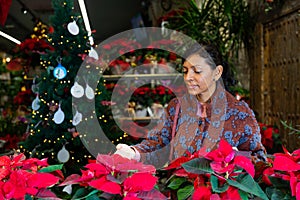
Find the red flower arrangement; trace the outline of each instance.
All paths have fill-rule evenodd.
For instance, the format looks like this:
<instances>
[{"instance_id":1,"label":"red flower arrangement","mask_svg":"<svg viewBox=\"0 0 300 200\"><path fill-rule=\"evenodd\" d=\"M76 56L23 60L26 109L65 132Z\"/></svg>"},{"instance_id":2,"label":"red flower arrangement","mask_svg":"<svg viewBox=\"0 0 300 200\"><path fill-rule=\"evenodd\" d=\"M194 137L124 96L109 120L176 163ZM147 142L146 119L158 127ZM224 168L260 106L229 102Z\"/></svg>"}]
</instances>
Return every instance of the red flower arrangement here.
<instances>
[{"instance_id":1,"label":"red flower arrangement","mask_svg":"<svg viewBox=\"0 0 300 200\"><path fill-rule=\"evenodd\" d=\"M257 196L263 199L268 199L266 195L255 181L253 178L255 173L255 170L250 158L240 155L232 147L227 141L221 140L218 149L215 150L208 153L203 149L188 157L182 157L177 159L168 166L165 170L176 169L168 187L174 190L178 189L177 194L179 194L178 198L185 199L191 195L193 199L243 199L248 198L248 195L252 195ZM185 187L180 188L181 184Z\"/></svg>"},{"instance_id":2,"label":"red flower arrangement","mask_svg":"<svg viewBox=\"0 0 300 200\"><path fill-rule=\"evenodd\" d=\"M13 100L14 104L20 105L24 105L28 106L31 105L32 101L34 97L34 94L31 89L26 89L25 91L21 91L17 93L17 94L14 98Z\"/></svg>"},{"instance_id":3,"label":"red flower arrangement","mask_svg":"<svg viewBox=\"0 0 300 200\"><path fill-rule=\"evenodd\" d=\"M5 141L4 147L2 148L9 149L16 149L18 148L18 144L21 140L22 138L20 136L8 134L2 137L0 137L0 141L1 140Z\"/></svg>"},{"instance_id":4,"label":"red flower arrangement","mask_svg":"<svg viewBox=\"0 0 300 200\"><path fill-rule=\"evenodd\" d=\"M43 39L33 38L28 38L30 39L26 39L19 45L18 45L14 51L15 55L13 59L7 64L6 68L11 71L19 71L23 69L27 70L28 66L32 66L34 67L38 65L39 65L39 54L43 54L47 51L53 51L55 47L53 47Z\"/></svg>"},{"instance_id":5,"label":"red flower arrangement","mask_svg":"<svg viewBox=\"0 0 300 200\"><path fill-rule=\"evenodd\" d=\"M120 198L128 200L136 200L148 198L155 199L165 199L164 195L154 188L158 179L159 178L154 176L156 170L154 166L148 165L143 164L134 160L130 160L126 158L124 158L117 154L109 155L104 155L98 154L96 161L93 162L85 166L86 170L82 170L82 175L72 175L66 178L64 182L59 185L62 186L70 185L74 184L78 184L85 187L90 187L102 192L100 192L100 196L105 197L113 197Z\"/></svg>"},{"instance_id":6,"label":"red flower arrangement","mask_svg":"<svg viewBox=\"0 0 300 200\"><path fill-rule=\"evenodd\" d=\"M177 86L172 86L166 87L162 85L159 85L155 87L148 86L144 86L137 88L134 92L132 96L132 101L138 102L139 103L146 107L150 106L154 103L158 103L163 105L168 104L170 100L178 95L179 96L184 94L186 90L186 89L185 85ZM145 93L146 94L148 95L146 97Z\"/></svg>"},{"instance_id":7,"label":"red flower arrangement","mask_svg":"<svg viewBox=\"0 0 300 200\"><path fill-rule=\"evenodd\" d=\"M0 156L0 199L13 199L20 200L25 199L25 195L32 195L38 198L51 198L55 199L56 195L47 188L54 186L59 180L63 178L62 172L60 170L62 165L54 166L48 166L47 159L39 160L35 158L26 159L25 154L19 154L11 157L7 156Z\"/></svg>"},{"instance_id":8,"label":"red flower arrangement","mask_svg":"<svg viewBox=\"0 0 300 200\"><path fill-rule=\"evenodd\" d=\"M54 47L53 47L43 39L33 38L28 38L30 39L26 39L19 45L20 51L26 53L24 54L36 53L43 54L47 50L53 51L54 49Z\"/></svg>"},{"instance_id":9,"label":"red flower arrangement","mask_svg":"<svg viewBox=\"0 0 300 200\"><path fill-rule=\"evenodd\" d=\"M126 39L121 38L106 44L102 46L104 53L108 51L108 55L103 55L103 60L109 60L108 66L109 66L108 70L112 70L111 74L121 74L132 67L135 67L141 65L149 67L149 70L144 71L138 73L150 73L150 68L160 64L159 68L160 67L166 67L162 64L164 64L168 61L173 62L176 66L177 62L177 55L171 51L171 47L179 43L174 40L168 40L164 39L155 41L155 40L150 43L145 49L141 49L142 45L134 40ZM111 61L110 59L110 55L119 56L119 57Z\"/></svg>"},{"instance_id":10,"label":"red flower arrangement","mask_svg":"<svg viewBox=\"0 0 300 200\"><path fill-rule=\"evenodd\" d=\"M62 199L84 199L91 198L137 200L140 199L166 199L164 188L161 192L162 187L157 187L159 182L162 184L166 184L169 189L176 192L176 198L181 199L214 199L218 200L233 199L252 199L256 196L262 199L300 199L300 149L294 151L290 153L283 147L284 153L275 153L268 163L264 163L262 178L254 179L255 170L250 158L245 157L243 153L236 152L227 141L221 140L218 149L207 153L202 149L195 153L176 159L163 170L173 173L166 182L162 182L157 175L155 167L122 157L116 154L110 155L98 155L96 160L92 160L81 171L81 175L77 174L73 174L64 179L61 171L62 165L48 165L47 159L40 160L33 158L26 159L23 154L11 156L0 156L0 199L13 199L20 200L28 198ZM62 185L71 188L73 185L76 192L60 193ZM64 189L61 191L68 191Z\"/></svg>"},{"instance_id":11,"label":"red flower arrangement","mask_svg":"<svg viewBox=\"0 0 300 200\"><path fill-rule=\"evenodd\" d=\"M275 153L269 165L263 172L263 182L267 185L266 190L271 198L276 196L281 199L291 199L296 198L296 200L300 200L300 149L295 150L291 153L285 148L283 146L283 153Z\"/></svg>"},{"instance_id":12,"label":"red flower arrangement","mask_svg":"<svg viewBox=\"0 0 300 200\"><path fill-rule=\"evenodd\" d=\"M281 144L278 144L279 140L279 129L274 126L271 125L267 125L263 123L259 123L260 128L261 132L262 139L262 143L266 148L267 152L271 153L278 152L277 146L281 146ZM276 147L274 151L274 149L275 145Z\"/></svg>"},{"instance_id":13,"label":"red flower arrangement","mask_svg":"<svg viewBox=\"0 0 300 200\"><path fill-rule=\"evenodd\" d=\"M150 107L154 103L159 103L163 105L164 105L170 101L171 99L175 97L175 96L174 92L176 92L176 94L180 94L184 92L185 90L185 86L180 87L176 87L173 92L173 89L160 85L153 87L149 85L145 85L137 88L129 88L125 85L110 83L111 84L106 84L105 86L107 90L117 92L119 95L121 97L127 93L129 91L134 91L131 97L130 101L133 101L145 107Z\"/></svg>"}]
</instances>

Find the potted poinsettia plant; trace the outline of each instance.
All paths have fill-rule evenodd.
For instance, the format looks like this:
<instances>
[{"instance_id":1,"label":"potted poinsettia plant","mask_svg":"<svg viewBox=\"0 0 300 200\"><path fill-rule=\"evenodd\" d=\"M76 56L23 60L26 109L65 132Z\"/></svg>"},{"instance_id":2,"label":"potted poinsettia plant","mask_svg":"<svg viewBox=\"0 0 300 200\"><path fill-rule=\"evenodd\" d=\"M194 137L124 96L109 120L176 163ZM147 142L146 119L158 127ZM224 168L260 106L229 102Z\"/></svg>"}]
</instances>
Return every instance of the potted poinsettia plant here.
<instances>
[{"instance_id":1,"label":"potted poinsettia plant","mask_svg":"<svg viewBox=\"0 0 300 200\"><path fill-rule=\"evenodd\" d=\"M69 190L63 190L67 191L72 199L80 198L81 199L91 198L112 199L139 200L137 199L166 199L166 197L155 188L158 179L155 175L156 170L154 166L144 164L135 160L131 160L123 157L117 154L109 155L105 155L99 154L96 160L86 165L81 175L73 174L66 178L60 185L61 186L69 187ZM77 185L81 187L74 192L72 191L72 187Z\"/></svg>"},{"instance_id":2,"label":"potted poinsettia plant","mask_svg":"<svg viewBox=\"0 0 300 200\"><path fill-rule=\"evenodd\" d=\"M270 163L268 167L263 170L263 176L262 180L265 185L265 190L270 199L293 199L300 200L300 149L295 150L291 153L283 146L283 153L274 153L272 159L270 159Z\"/></svg>"},{"instance_id":3,"label":"potted poinsettia plant","mask_svg":"<svg viewBox=\"0 0 300 200\"><path fill-rule=\"evenodd\" d=\"M59 181L63 179L63 175L61 171L62 165L49 165L46 158L41 160L35 158L31 158L27 159L24 154L9 156L0 156L0 199L8 199L23 200L23 199L30 200L32 197L48 199L60 199L56 197L55 193L50 190L50 188L56 185Z\"/></svg>"},{"instance_id":4,"label":"potted poinsettia plant","mask_svg":"<svg viewBox=\"0 0 300 200\"><path fill-rule=\"evenodd\" d=\"M259 185L254 179L255 169L253 164L250 158L234 150L230 144L225 140L221 140L218 149L215 150L208 153L202 149L194 154L187 157L181 157L172 162L165 170L173 170L168 186L173 192L175 191L178 199L186 199L191 197L193 199L247 199L256 196L262 199L268 199L268 198Z\"/></svg>"}]
</instances>

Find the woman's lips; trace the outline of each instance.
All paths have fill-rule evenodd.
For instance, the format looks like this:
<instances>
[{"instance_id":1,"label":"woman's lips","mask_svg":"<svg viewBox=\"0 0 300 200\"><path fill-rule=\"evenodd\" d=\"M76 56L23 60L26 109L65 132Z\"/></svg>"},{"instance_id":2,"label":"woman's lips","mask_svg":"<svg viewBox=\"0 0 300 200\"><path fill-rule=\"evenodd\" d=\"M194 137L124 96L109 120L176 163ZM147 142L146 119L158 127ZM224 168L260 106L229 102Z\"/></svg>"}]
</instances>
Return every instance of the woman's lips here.
<instances>
[{"instance_id":1,"label":"woman's lips","mask_svg":"<svg viewBox=\"0 0 300 200\"><path fill-rule=\"evenodd\" d=\"M190 89L195 89L199 86L195 85L187 85L187 88Z\"/></svg>"}]
</instances>

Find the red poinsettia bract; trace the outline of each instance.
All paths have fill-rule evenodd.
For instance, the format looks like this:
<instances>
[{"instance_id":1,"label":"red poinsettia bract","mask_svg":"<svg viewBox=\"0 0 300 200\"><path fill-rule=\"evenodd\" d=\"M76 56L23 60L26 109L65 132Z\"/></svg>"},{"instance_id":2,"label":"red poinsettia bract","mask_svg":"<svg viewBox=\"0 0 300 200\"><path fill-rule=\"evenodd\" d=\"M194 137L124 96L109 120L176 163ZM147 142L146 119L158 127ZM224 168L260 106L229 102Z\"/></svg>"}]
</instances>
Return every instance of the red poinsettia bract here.
<instances>
[{"instance_id":1,"label":"red poinsettia bract","mask_svg":"<svg viewBox=\"0 0 300 200\"><path fill-rule=\"evenodd\" d=\"M0 156L0 199L25 199L26 194L30 195L39 196L37 194L42 191L50 197L56 197L52 192L45 190L45 189L54 185L59 181L60 177L57 176L51 173L39 172L39 170L43 168L48 166L47 159L39 160L35 158L26 159L23 153L12 157L6 156Z\"/></svg>"},{"instance_id":2,"label":"red poinsettia bract","mask_svg":"<svg viewBox=\"0 0 300 200\"><path fill-rule=\"evenodd\" d=\"M154 166L150 165L146 165L142 163L135 160L131 160L123 157L117 154L110 155L106 155L98 154L96 161L97 162L88 164L84 167L88 170L82 170L82 176L70 175L73 177L69 177L60 185L79 184L86 186L90 186L105 193L122 196L125 199L138 199L140 192L153 192L154 187L158 179L158 178L153 175L156 170ZM158 191L154 191L154 193L159 193Z\"/></svg>"},{"instance_id":3,"label":"red poinsettia bract","mask_svg":"<svg viewBox=\"0 0 300 200\"><path fill-rule=\"evenodd\" d=\"M264 180L266 184L271 185L273 185L272 184L268 178L269 176L273 177L280 178L289 182L290 183L291 195L295 197L300 200L300 149L295 150L291 153L285 148L283 146L284 153L275 153L274 156L273 166L264 170L264 174L265 176Z\"/></svg>"},{"instance_id":4,"label":"red poinsettia bract","mask_svg":"<svg viewBox=\"0 0 300 200\"><path fill-rule=\"evenodd\" d=\"M202 200L211 199L219 200L232 199L241 199L239 191L239 186L235 185L236 181L244 177L250 176L249 182L254 177L255 171L254 166L250 158L243 156L244 154L236 152L226 140L221 140L217 149L210 152L206 152L205 148L203 148L191 155L187 151L187 156L181 157L175 160L167 167L164 169L171 170L175 170L173 174L178 177L185 177L187 181L193 183L194 191L191 199L204 199ZM227 187L226 191L215 191L216 184L221 188Z\"/></svg>"},{"instance_id":5,"label":"red poinsettia bract","mask_svg":"<svg viewBox=\"0 0 300 200\"><path fill-rule=\"evenodd\" d=\"M237 155L235 155L236 153L233 149L231 145L225 140L221 140L219 146L219 148L215 150L210 152L207 155L203 156L207 159L212 161L210 165L213 171L214 171L218 174L222 174L226 173L226 178L234 171L235 167L236 166L240 167L247 171L252 177L254 177L255 171L254 166L251 161L251 160L246 157Z\"/></svg>"},{"instance_id":6,"label":"red poinsettia bract","mask_svg":"<svg viewBox=\"0 0 300 200\"><path fill-rule=\"evenodd\" d=\"M273 134L279 134L279 132L278 128L275 127L271 125L267 125L262 123L259 123L260 128L261 132L262 140L262 144L268 149L266 150L270 150L272 149L274 145Z\"/></svg>"}]
</instances>

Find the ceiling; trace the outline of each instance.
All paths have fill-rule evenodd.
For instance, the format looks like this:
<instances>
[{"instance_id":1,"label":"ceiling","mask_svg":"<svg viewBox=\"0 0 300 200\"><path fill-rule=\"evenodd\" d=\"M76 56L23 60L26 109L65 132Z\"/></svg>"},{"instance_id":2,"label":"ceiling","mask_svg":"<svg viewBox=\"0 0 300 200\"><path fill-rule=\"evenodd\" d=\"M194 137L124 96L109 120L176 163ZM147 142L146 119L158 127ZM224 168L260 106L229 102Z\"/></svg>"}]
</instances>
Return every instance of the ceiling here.
<instances>
[{"instance_id":1,"label":"ceiling","mask_svg":"<svg viewBox=\"0 0 300 200\"><path fill-rule=\"evenodd\" d=\"M145 9L142 5L143 0L85 0L85 2L91 25L91 29L96 31L94 35L94 39L96 44L113 35L132 28L130 23L131 18L144 11ZM53 14L51 0L12 0L12 2L6 22L4 27L0 25L0 30L12 36L21 41L28 37L32 31L35 24L33 18L33 16L42 20L43 23L49 24L49 16ZM15 44L0 36L0 51L9 51L15 47ZM75 11L79 13L80 12L77 0L74 0ZM27 14L23 14L22 7L26 7L30 10Z\"/></svg>"}]
</instances>

